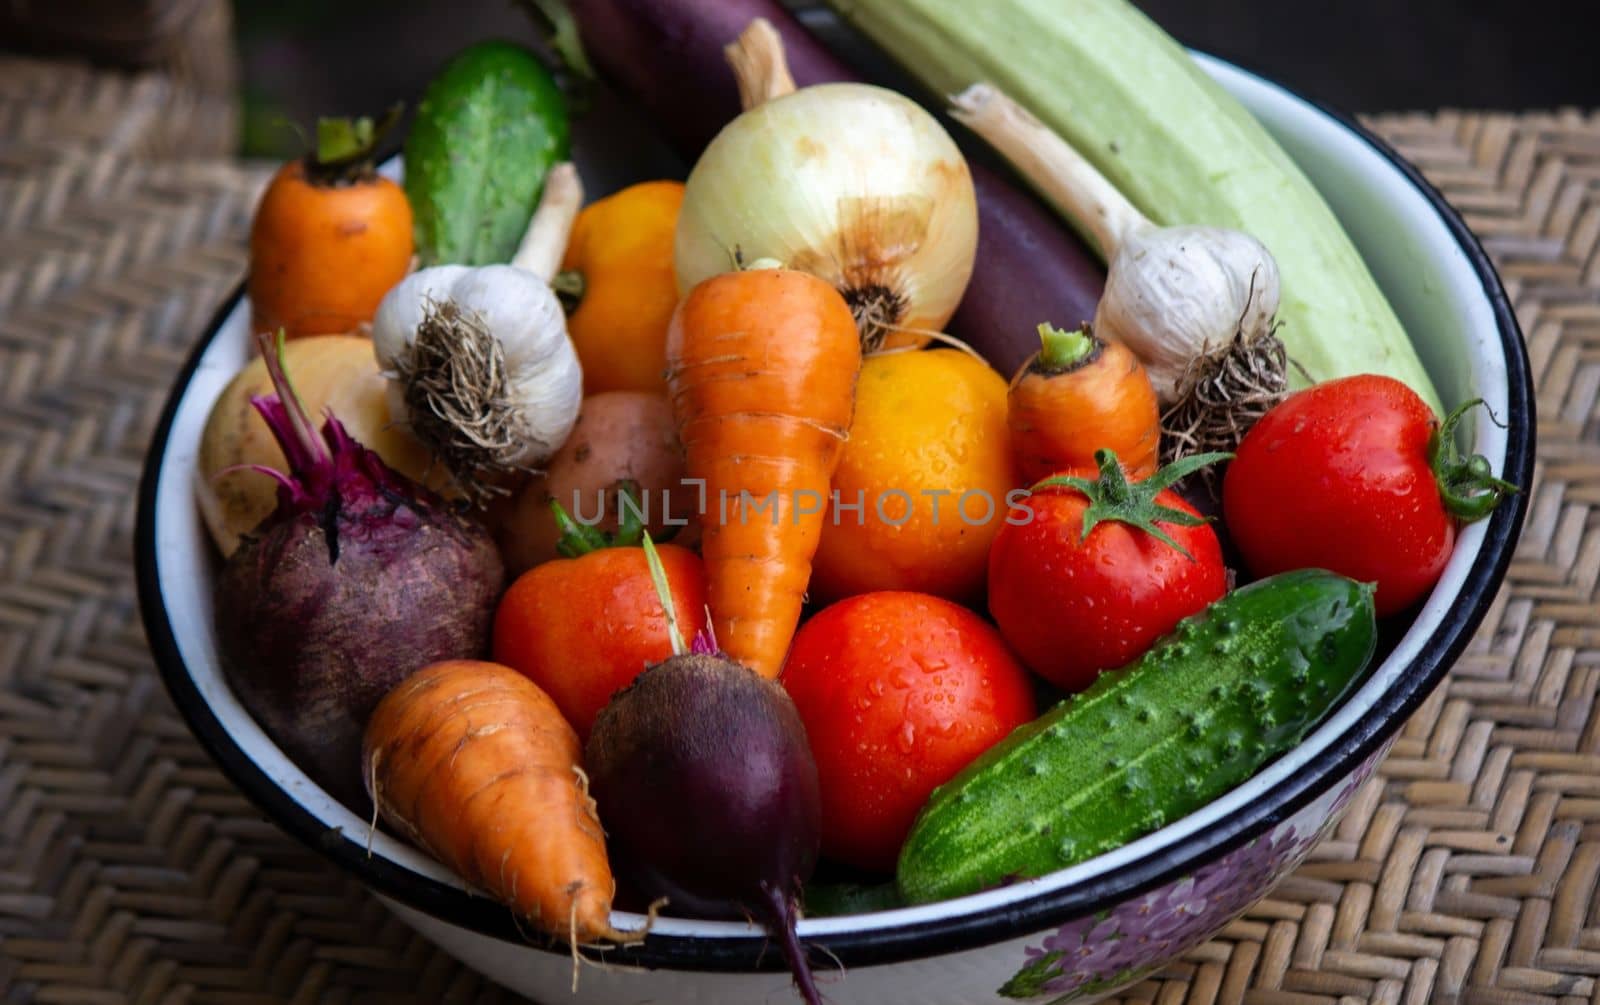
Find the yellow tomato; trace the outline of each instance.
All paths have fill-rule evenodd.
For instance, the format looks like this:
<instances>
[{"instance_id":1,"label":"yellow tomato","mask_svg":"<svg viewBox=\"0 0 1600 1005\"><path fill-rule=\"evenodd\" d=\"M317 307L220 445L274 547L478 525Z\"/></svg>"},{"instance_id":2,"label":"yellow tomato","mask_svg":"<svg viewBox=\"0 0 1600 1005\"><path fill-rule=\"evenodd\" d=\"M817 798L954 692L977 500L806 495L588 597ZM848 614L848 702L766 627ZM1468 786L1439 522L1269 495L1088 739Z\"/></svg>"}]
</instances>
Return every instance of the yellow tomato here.
<instances>
[{"instance_id":1,"label":"yellow tomato","mask_svg":"<svg viewBox=\"0 0 1600 1005\"><path fill-rule=\"evenodd\" d=\"M957 349L882 354L865 361L858 384L855 416L833 482L834 491L815 561L811 590L817 597L830 599L875 590L914 590L960 600L974 599L983 589L989 546L1008 514L1008 493L1016 486L1006 427L1007 384L990 366Z\"/></svg>"},{"instance_id":2,"label":"yellow tomato","mask_svg":"<svg viewBox=\"0 0 1600 1005\"><path fill-rule=\"evenodd\" d=\"M586 395L615 390L665 392L665 345L667 326L678 300L672 247L684 185L676 181L656 181L637 184L585 207L575 221L563 264L564 274L582 276L583 296L568 320L568 330L582 365Z\"/></svg>"}]
</instances>

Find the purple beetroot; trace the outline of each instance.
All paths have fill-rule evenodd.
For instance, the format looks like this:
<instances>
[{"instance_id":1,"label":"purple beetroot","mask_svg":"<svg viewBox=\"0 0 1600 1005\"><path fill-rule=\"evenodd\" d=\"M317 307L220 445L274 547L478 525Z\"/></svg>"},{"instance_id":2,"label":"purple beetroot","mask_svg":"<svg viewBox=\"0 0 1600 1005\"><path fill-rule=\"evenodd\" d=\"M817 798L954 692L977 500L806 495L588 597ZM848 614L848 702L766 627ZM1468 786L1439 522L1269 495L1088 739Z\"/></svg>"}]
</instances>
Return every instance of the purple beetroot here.
<instances>
[{"instance_id":1,"label":"purple beetroot","mask_svg":"<svg viewBox=\"0 0 1600 1005\"><path fill-rule=\"evenodd\" d=\"M795 929L800 891L815 866L819 848L820 812L817 772L798 712L782 686L725 657L697 652L674 656L642 673L600 711L585 749L585 762L601 820L605 823L613 865L624 890L647 900L667 897L666 911L678 917L759 918L779 940L803 998L813 1005L821 1000Z\"/></svg>"},{"instance_id":2,"label":"purple beetroot","mask_svg":"<svg viewBox=\"0 0 1600 1005\"><path fill-rule=\"evenodd\" d=\"M262 349L277 394L252 398L288 460L288 472L263 471L279 480L278 504L226 561L215 588L215 622L223 671L242 703L291 759L334 796L353 808L365 805L359 771L361 734L377 701L404 677L436 660L477 657L486 650L493 611L505 578L501 559L487 531L420 486L388 467L376 454L354 441L331 413L319 433L290 386L275 346L263 335Z\"/></svg>"}]
</instances>

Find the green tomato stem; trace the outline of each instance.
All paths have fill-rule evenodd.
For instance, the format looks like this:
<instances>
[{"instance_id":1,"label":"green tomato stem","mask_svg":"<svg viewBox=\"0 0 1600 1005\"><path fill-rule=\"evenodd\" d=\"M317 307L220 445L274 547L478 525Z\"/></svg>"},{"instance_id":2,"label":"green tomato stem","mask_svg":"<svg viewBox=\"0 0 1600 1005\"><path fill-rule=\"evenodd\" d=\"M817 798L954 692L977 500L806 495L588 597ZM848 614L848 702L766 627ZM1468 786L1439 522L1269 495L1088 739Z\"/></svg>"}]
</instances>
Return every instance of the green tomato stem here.
<instances>
[{"instance_id":1,"label":"green tomato stem","mask_svg":"<svg viewBox=\"0 0 1600 1005\"><path fill-rule=\"evenodd\" d=\"M1471 523L1489 516L1506 494L1520 491L1519 486L1493 476L1492 465L1481 453L1463 457L1456 444L1455 436L1458 425L1468 410L1485 403L1480 397L1466 402L1448 414L1431 433L1428 449L1429 460L1444 508L1463 523Z\"/></svg>"},{"instance_id":2,"label":"green tomato stem","mask_svg":"<svg viewBox=\"0 0 1600 1005\"><path fill-rule=\"evenodd\" d=\"M620 482L617 488L618 530L611 533L602 532L598 527L580 523L572 518L556 499L551 499L549 504L561 535L557 543L557 552L566 558L577 558L595 551L608 548L639 546L642 538L647 537L642 520L643 512L638 500L638 485L631 480Z\"/></svg>"},{"instance_id":3,"label":"green tomato stem","mask_svg":"<svg viewBox=\"0 0 1600 1005\"><path fill-rule=\"evenodd\" d=\"M1076 476L1053 476L1033 485L1033 491L1052 486L1068 486L1080 492L1090 501L1084 512L1080 540L1085 540L1096 525L1108 521L1120 522L1136 528L1167 544L1192 562L1194 556L1174 540L1157 522L1183 526L1198 526L1206 522L1205 518L1174 508L1158 504L1155 500L1159 493L1181 479L1207 465L1233 458L1231 453L1208 453L1193 455L1169 465L1147 479L1130 482L1122 465L1113 451L1103 448L1094 453L1100 476L1094 480Z\"/></svg>"}]
</instances>

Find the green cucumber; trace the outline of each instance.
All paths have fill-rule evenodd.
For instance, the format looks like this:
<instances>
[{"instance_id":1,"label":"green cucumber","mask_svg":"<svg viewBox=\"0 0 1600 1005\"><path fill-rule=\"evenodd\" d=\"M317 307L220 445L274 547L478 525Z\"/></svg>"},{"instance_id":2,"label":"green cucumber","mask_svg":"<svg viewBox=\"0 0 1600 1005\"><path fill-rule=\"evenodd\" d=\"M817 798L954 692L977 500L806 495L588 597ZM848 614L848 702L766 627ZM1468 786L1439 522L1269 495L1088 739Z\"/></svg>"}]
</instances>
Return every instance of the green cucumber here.
<instances>
[{"instance_id":1,"label":"green cucumber","mask_svg":"<svg viewBox=\"0 0 1600 1005\"><path fill-rule=\"evenodd\" d=\"M1280 336L1295 361L1318 381L1359 373L1384 373L1409 385L1442 414L1436 391L1395 313L1327 203L1271 135L1171 38L1126 0L964 0L828 0L836 8L937 95L951 95L985 79L1008 93L1069 141L1132 202L1157 224L1210 224L1251 234L1271 251L1281 271Z\"/></svg>"},{"instance_id":2,"label":"green cucumber","mask_svg":"<svg viewBox=\"0 0 1600 1005\"><path fill-rule=\"evenodd\" d=\"M804 914L809 917L832 917L886 911L906 906L894 882L867 884L842 882L807 884L804 891Z\"/></svg>"},{"instance_id":3,"label":"green cucumber","mask_svg":"<svg viewBox=\"0 0 1600 1005\"><path fill-rule=\"evenodd\" d=\"M476 265L506 262L513 256L537 204L549 167L569 157L569 128L564 100L551 75L531 52L511 42L491 41L473 45L452 58L426 88L404 147L405 190L413 210L415 245L422 265L453 264Z\"/></svg>"},{"instance_id":4,"label":"green cucumber","mask_svg":"<svg viewBox=\"0 0 1600 1005\"><path fill-rule=\"evenodd\" d=\"M1297 570L1245 585L1184 622L1136 663L1102 675L1094 685L1011 734L934 792L917 819L898 857L897 884L908 902L919 903L968 894L1013 879L1035 877L1083 861L1159 828L1224 794L1300 741L1362 674L1376 646L1373 587L1323 570Z\"/></svg>"}]
</instances>

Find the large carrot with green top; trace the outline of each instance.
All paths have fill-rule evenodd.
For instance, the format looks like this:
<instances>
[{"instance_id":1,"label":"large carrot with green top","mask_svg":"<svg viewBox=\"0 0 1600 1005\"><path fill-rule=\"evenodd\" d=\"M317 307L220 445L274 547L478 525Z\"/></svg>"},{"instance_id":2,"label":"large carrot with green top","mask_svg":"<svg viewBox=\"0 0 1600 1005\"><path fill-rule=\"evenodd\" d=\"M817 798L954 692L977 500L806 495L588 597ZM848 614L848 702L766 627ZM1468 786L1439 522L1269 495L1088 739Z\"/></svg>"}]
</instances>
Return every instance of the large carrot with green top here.
<instances>
[{"instance_id":1,"label":"large carrot with green top","mask_svg":"<svg viewBox=\"0 0 1600 1005\"><path fill-rule=\"evenodd\" d=\"M690 479L703 479L702 540L708 600L716 636L727 654L771 679L778 674L797 625L825 515L831 478L852 417L860 353L854 320L844 300L829 284L809 274L777 268L758 268L715 276L694 287L676 309L667 338L667 378Z\"/></svg>"}]
</instances>

